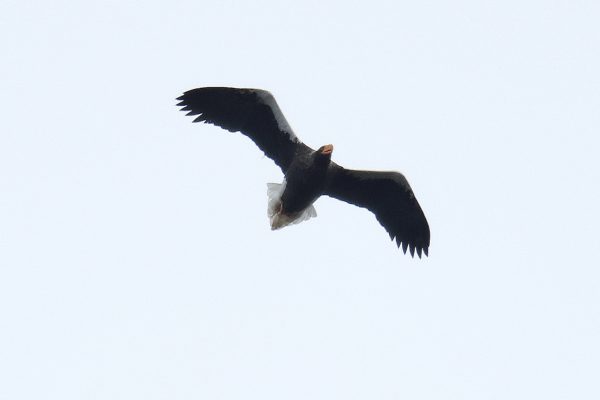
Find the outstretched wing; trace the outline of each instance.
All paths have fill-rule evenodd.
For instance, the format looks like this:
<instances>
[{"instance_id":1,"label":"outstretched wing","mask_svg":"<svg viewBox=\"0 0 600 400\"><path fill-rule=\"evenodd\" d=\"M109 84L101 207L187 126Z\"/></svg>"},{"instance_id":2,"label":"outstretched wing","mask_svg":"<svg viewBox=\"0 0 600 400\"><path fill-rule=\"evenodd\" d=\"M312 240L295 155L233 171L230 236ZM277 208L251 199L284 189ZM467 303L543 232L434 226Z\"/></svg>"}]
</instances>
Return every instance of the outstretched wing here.
<instances>
[{"instance_id":1,"label":"outstretched wing","mask_svg":"<svg viewBox=\"0 0 600 400\"><path fill-rule=\"evenodd\" d=\"M404 254L409 247L413 258L415 250L420 258L423 251L427 256L430 242L430 233L428 224L424 214L414 195L412 190L405 177L397 172L384 172L351 170L335 165L329 182L324 194L329 196L367 209L374 213L377 219L390 235L391 239L396 241L398 248L402 244Z\"/></svg>"},{"instance_id":2,"label":"outstretched wing","mask_svg":"<svg viewBox=\"0 0 600 400\"><path fill-rule=\"evenodd\" d=\"M198 115L193 122L202 122L214 124L231 132L238 131L249 137L255 144L285 172L293 160L296 148L301 143L294 134L272 95L267 91L255 89L244 89L221 87L205 87L187 91L181 96L176 99L181 101L177 105L183 107L181 111L188 111L187 115Z\"/></svg>"}]
</instances>

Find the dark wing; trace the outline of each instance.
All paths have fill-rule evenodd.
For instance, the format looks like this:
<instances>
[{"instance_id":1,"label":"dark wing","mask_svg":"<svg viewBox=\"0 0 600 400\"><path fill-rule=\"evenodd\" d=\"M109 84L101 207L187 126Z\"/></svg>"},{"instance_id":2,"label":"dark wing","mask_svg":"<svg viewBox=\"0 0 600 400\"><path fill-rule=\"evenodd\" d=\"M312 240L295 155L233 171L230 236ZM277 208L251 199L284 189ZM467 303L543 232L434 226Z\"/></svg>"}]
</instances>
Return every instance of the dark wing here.
<instances>
[{"instance_id":1,"label":"dark wing","mask_svg":"<svg viewBox=\"0 0 600 400\"><path fill-rule=\"evenodd\" d=\"M187 91L181 96L176 99L181 101L177 105L183 107L181 111L188 111L187 115L198 115L193 122L202 122L214 124L231 132L238 131L249 137L255 144L285 172L293 160L296 148L301 142L297 139L278 106L273 96L267 91L255 89L242 89L222 87L205 87Z\"/></svg>"},{"instance_id":2,"label":"dark wing","mask_svg":"<svg viewBox=\"0 0 600 400\"><path fill-rule=\"evenodd\" d=\"M420 258L423 251L427 256L430 242L430 233L428 224L424 214L404 176L397 172L384 172L349 170L334 164L332 175L324 194L329 196L367 209L374 213L377 219L389 234L392 240L395 240L399 248L401 244L405 254L408 246L413 257L415 250Z\"/></svg>"}]
</instances>

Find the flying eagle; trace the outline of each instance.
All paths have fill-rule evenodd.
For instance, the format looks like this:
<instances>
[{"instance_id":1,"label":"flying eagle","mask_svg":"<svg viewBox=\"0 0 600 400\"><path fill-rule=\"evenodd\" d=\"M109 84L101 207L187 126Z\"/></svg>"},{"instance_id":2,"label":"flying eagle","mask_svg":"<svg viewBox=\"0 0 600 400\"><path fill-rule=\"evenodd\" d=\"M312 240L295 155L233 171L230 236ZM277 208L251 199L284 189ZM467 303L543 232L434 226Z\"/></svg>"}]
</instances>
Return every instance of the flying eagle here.
<instances>
[{"instance_id":1,"label":"flying eagle","mask_svg":"<svg viewBox=\"0 0 600 400\"><path fill-rule=\"evenodd\" d=\"M231 132L240 132L248 137L270 158L280 167L284 175L283 184L268 183L268 215L273 230L314 217L316 213L313 204L321 195L326 195L369 210L374 213L380 224L385 228L389 235L404 252L409 248L413 258L415 250L420 258L423 252L427 256L430 242L430 232L426 218L406 178L398 172L351 170L340 166L331 160L333 146L329 144L322 146L316 151L306 145L297 138L270 92L264 90L221 87L205 87L187 91L177 99L183 111L187 111L187 115L198 115L193 122L203 122L213 124Z\"/></svg>"}]
</instances>

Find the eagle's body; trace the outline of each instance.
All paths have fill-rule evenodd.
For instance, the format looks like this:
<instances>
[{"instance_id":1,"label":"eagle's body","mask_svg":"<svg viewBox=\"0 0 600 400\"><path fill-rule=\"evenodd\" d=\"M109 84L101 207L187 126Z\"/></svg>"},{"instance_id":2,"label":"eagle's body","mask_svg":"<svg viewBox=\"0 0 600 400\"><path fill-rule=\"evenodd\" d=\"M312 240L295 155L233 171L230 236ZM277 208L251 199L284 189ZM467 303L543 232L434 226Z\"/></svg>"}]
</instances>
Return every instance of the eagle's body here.
<instances>
[{"instance_id":1,"label":"eagle's body","mask_svg":"<svg viewBox=\"0 0 600 400\"><path fill-rule=\"evenodd\" d=\"M327 185L328 178L332 173L331 152L325 153L320 149L319 151L297 156L292 163L285 175L286 187L282 195L282 208L284 212L295 212L302 211L324 193Z\"/></svg>"},{"instance_id":2,"label":"eagle's body","mask_svg":"<svg viewBox=\"0 0 600 400\"><path fill-rule=\"evenodd\" d=\"M282 184L268 184L268 213L272 230L316 216L313 204L321 195L326 195L370 210L405 253L409 247L412 256L416 250L420 258L422 252L428 254L430 235L427 221L408 183L402 174L394 172L348 170L331 161L333 145L325 145L315 151L303 143L295 136L272 95L265 90L210 87L188 90L178 99L188 115L199 115L193 122L203 121L214 124L232 132L239 131L252 139L260 149L282 169L284 180Z\"/></svg>"}]
</instances>

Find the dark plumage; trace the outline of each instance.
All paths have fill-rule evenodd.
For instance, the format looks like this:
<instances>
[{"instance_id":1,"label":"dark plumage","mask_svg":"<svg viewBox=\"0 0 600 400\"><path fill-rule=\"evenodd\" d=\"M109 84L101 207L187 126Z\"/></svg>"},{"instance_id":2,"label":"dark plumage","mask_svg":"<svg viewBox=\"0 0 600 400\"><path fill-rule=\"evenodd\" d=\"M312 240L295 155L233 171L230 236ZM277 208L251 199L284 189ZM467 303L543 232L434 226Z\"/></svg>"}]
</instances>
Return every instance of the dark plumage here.
<instances>
[{"instance_id":1,"label":"dark plumage","mask_svg":"<svg viewBox=\"0 0 600 400\"><path fill-rule=\"evenodd\" d=\"M272 229L277 229L292 223L296 223L317 215L312 205L320 195L326 195L370 210L398 246L402 246L404 254L408 248L413 257L415 250L420 258L422 253L428 255L430 233L427 221L405 177L397 172L362 171L346 169L331 161L333 145L325 145L315 151L303 143L295 136L272 95L265 90L218 87L208 87L189 90L177 99L183 111L188 111L187 115L198 115L193 121L215 124L231 132L238 131L249 137L260 149L280 167L285 176L283 185L269 184L269 213Z\"/></svg>"}]
</instances>

